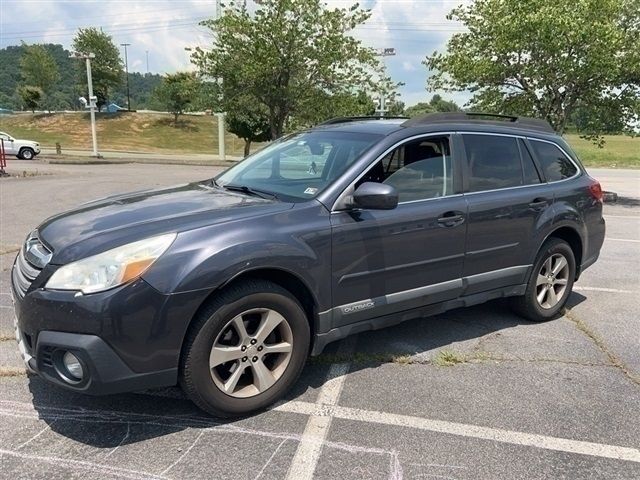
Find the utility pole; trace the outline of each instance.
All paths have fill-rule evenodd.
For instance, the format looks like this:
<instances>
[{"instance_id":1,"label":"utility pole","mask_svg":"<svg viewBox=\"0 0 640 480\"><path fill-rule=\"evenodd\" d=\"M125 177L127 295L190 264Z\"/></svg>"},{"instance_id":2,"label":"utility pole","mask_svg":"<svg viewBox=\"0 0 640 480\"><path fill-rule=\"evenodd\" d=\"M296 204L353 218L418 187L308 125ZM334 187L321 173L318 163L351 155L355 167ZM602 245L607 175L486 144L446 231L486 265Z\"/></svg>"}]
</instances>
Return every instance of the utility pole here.
<instances>
[{"instance_id":1,"label":"utility pole","mask_svg":"<svg viewBox=\"0 0 640 480\"><path fill-rule=\"evenodd\" d=\"M120 45L124 47L125 57L125 72L126 76L127 98L127 110L129 111L131 110L130 99L129 83L128 68L127 47L131 45L130 43L123 43Z\"/></svg>"},{"instance_id":2,"label":"utility pole","mask_svg":"<svg viewBox=\"0 0 640 480\"><path fill-rule=\"evenodd\" d=\"M100 158L97 147L97 139L95 117L95 112L97 97L93 93L91 65L91 59L95 58L95 54L91 53L72 52L69 58L85 59L86 63L87 80L88 86L89 101L81 97L81 102L85 104L85 108L90 108L91 128L92 136L93 156L99 158Z\"/></svg>"},{"instance_id":3,"label":"utility pole","mask_svg":"<svg viewBox=\"0 0 640 480\"><path fill-rule=\"evenodd\" d=\"M219 154L219 158L222 162L226 160L225 143L225 112L217 112L216 115L218 119L218 134ZM216 19L220 19L222 15L222 5L221 0L216 0ZM222 92L222 88L223 78L218 78L216 80L220 87L220 92ZM222 100L222 93L220 93L220 100Z\"/></svg>"},{"instance_id":4,"label":"utility pole","mask_svg":"<svg viewBox=\"0 0 640 480\"><path fill-rule=\"evenodd\" d=\"M146 72L148 75L149 71L149 52L150 51L146 50Z\"/></svg>"},{"instance_id":5,"label":"utility pole","mask_svg":"<svg viewBox=\"0 0 640 480\"><path fill-rule=\"evenodd\" d=\"M395 56L396 52L395 48L389 47L391 48L383 48L377 49L375 55L378 56L383 57L383 61L382 68L383 75L386 74L386 64L384 58L390 56ZM384 117L385 113L389 110L386 107L386 93L384 86L383 86L379 93L379 98L380 102L378 107L376 110L380 117Z\"/></svg>"}]
</instances>

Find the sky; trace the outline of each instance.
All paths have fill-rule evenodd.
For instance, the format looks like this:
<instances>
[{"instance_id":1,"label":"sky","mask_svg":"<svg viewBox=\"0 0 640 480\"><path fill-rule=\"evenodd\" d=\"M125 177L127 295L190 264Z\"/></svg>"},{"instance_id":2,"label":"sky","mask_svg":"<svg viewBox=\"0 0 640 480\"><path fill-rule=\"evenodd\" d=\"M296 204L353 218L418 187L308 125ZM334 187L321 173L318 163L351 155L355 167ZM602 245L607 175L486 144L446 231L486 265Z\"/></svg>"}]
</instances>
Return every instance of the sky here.
<instances>
[{"instance_id":1,"label":"sky","mask_svg":"<svg viewBox=\"0 0 640 480\"><path fill-rule=\"evenodd\" d=\"M22 39L27 43L58 43L69 49L78 27L100 27L111 36L116 44L128 43L128 71L147 72L147 57L149 72L163 74L192 68L186 48L198 46L205 47L212 42L211 33L197 22L215 16L216 0L0 0L0 48L19 44ZM371 19L351 33L367 46L375 48L392 47L396 49L396 56L384 58L393 81L406 83L400 89L401 99L408 106L429 99L434 92L428 92L425 87L429 73L422 63L427 54L444 50L447 41L454 32L464 31L462 26L444 18L453 7L471 0L362 0L361 6L372 11ZM454 93L436 92L463 105L470 98L467 92ZM351 0L325 0L329 8L347 7L355 3Z\"/></svg>"}]
</instances>

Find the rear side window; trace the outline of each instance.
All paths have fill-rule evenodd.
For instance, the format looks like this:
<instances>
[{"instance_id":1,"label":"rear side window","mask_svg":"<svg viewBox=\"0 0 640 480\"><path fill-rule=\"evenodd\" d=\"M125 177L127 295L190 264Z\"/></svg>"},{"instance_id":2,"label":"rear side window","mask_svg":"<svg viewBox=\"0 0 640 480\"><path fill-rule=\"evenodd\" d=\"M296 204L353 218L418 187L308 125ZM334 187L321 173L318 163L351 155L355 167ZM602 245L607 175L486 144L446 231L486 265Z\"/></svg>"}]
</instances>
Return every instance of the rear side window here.
<instances>
[{"instance_id":1,"label":"rear side window","mask_svg":"<svg viewBox=\"0 0 640 480\"><path fill-rule=\"evenodd\" d=\"M474 192L519 186L523 184L523 172L519 149L516 138L490 135L474 135L468 134L463 136L465 148L469 164L469 191Z\"/></svg>"},{"instance_id":2,"label":"rear side window","mask_svg":"<svg viewBox=\"0 0 640 480\"><path fill-rule=\"evenodd\" d=\"M528 185L541 183L541 179L539 175L533 159L526 145L522 139L518 140L522 156L523 176L524 180L524 184Z\"/></svg>"},{"instance_id":3,"label":"rear side window","mask_svg":"<svg viewBox=\"0 0 640 480\"><path fill-rule=\"evenodd\" d=\"M551 182L573 177L577 172L577 168L558 147L550 143L530 139L530 143L540 164L547 181Z\"/></svg>"}]
</instances>

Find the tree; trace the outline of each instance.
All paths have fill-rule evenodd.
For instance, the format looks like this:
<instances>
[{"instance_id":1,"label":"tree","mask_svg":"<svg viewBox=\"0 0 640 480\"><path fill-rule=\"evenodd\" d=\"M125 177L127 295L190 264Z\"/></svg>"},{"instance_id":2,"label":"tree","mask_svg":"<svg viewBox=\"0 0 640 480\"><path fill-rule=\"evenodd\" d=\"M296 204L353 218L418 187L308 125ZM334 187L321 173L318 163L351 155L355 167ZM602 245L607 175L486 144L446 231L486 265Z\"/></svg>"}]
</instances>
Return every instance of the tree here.
<instances>
[{"instance_id":1,"label":"tree","mask_svg":"<svg viewBox=\"0 0 640 480\"><path fill-rule=\"evenodd\" d=\"M435 73L428 82L431 89L469 90L475 94L471 102L472 107L500 113L534 115L547 119L558 133L563 133L571 116L579 102L594 106L611 106L626 123L631 115L640 90L640 0L529 0L478 0L468 6L461 6L452 10L447 18L462 22L468 28L468 32L456 34L448 41L446 53L436 53L427 57L425 63Z\"/></svg>"},{"instance_id":2,"label":"tree","mask_svg":"<svg viewBox=\"0 0 640 480\"><path fill-rule=\"evenodd\" d=\"M369 17L369 12L360 10L357 4L351 7L331 10L325 8L321 0L263 0L252 14L244 2L231 2L220 19L204 21L203 25L215 31L216 39L210 52L197 48L191 59L198 65L202 74L215 78L223 78L223 108L232 114L233 98L239 95L247 96L267 111L271 136L274 140L284 132L286 122L293 118L313 118L315 111L327 101L343 100L343 95L356 95L358 90L369 85L372 69L377 63L372 50L362 47L360 41L346 34Z\"/></svg>"},{"instance_id":3,"label":"tree","mask_svg":"<svg viewBox=\"0 0 640 480\"><path fill-rule=\"evenodd\" d=\"M168 111L174 115L174 125L177 125L179 115L183 113L194 100L198 94L199 81L194 73L186 72L178 72L174 74L167 74L162 80L161 84L156 88L155 93L156 97Z\"/></svg>"},{"instance_id":4,"label":"tree","mask_svg":"<svg viewBox=\"0 0 640 480\"><path fill-rule=\"evenodd\" d=\"M35 86L24 85L17 88L17 92L25 107L33 112L40 105L43 98L43 93L40 88Z\"/></svg>"},{"instance_id":5,"label":"tree","mask_svg":"<svg viewBox=\"0 0 640 480\"><path fill-rule=\"evenodd\" d=\"M435 111L433 107L430 103L426 102L420 102L415 105L409 107L405 109L405 115L411 118L423 116L430 113L434 113Z\"/></svg>"},{"instance_id":6,"label":"tree","mask_svg":"<svg viewBox=\"0 0 640 480\"><path fill-rule=\"evenodd\" d=\"M52 92L53 88L60 78L58 67L55 60L49 51L42 45L35 44L30 46L23 43L23 54L20 60L20 66L21 76L24 84L34 86L39 88L43 95L48 97ZM50 103L48 108L51 109Z\"/></svg>"},{"instance_id":7,"label":"tree","mask_svg":"<svg viewBox=\"0 0 640 480\"><path fill-rule=\"evenodd\" d=\"M79 29L73 41L73 49L79 52L96 54L91 61L93 86L94 93L98 99L97 105L99 110L108 102L110 92L121 84L124 74L123 63L118 49L109 35L93 27ZM85 63L77 60L78 84L85 91L87 84Z\"/></svg>"},{"instance_id":8,"label":"tree","mask_svg":"<svg viewBox=\"0 0 640 480\"><path fill-rule=\"evenodd\" d=\"M405 111L405 115L411 118L422 116L430 113L441 112L458 112L463 110L453 101L444 100L439 94L434 94L429 102L420 102L417 104L407 108Z\"/></svg>"},{"instance_id":9,"label":"tree","mask_svg":"<svg viewBox=\"0 0 640 480\"><path fill-rule=\"evenodd\" d=\"M252 142L263 142L271 139L271 134L268 116L264 109L254 108L247 104L244 108L238 109L227 115L227 126L229 131L245 141L244 152L245 157L249 155Z\"/></svg>"},{"instance_id":10,"label":"tree","mask_svg":"<svg viewBox=\"0 0 640 480\"><path fill-rule=\"evenodd\" d=\"M463 110L453 101L449 101L445 100L439 95L435 93L429 103L433 109L434 112L459 112Z\"/></svg>"}]
</instances>

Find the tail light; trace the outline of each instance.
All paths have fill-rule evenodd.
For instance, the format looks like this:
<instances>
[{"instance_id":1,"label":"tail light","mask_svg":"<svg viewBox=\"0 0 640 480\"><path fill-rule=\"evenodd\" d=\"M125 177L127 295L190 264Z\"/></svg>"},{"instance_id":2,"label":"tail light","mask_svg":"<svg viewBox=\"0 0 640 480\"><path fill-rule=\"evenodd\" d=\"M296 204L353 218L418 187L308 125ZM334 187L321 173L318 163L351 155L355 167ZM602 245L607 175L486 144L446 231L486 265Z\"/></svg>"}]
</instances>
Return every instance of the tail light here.
<instances>
[{"instance_id":1,"label":"tail light","mask_svg":"<svg viewBox=\"0 0 640 480\"><path fill-rule=\"evenodd\" d=\"M604 197L604 193L600 184L598 181L592 178L592 182L589 186L589 191L593 198L597 201L601 203L603 203Z\"/></svg>"}]
</instances>

